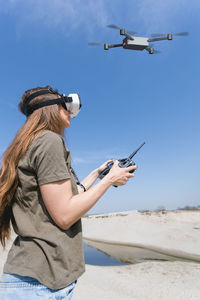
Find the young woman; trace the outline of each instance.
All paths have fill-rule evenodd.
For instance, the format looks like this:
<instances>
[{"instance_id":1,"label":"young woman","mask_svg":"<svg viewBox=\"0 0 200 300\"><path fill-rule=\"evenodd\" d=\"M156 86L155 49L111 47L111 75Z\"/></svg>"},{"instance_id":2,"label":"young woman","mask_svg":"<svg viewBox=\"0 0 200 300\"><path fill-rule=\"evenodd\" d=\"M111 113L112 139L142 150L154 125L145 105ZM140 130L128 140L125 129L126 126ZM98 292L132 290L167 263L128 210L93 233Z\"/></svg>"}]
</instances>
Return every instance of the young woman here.
<instances>
[{"instance_id":1,"label":"young woman","mask_svg":"<svg viewBox=\"0 0 200 300\"><path fill-rule=\"evenodd\" d=\"M73 290L78 278L85 271L82 243L81 217L93 206L112 184L117 186L126 184L128 180L134 176L130 171L135 170L136 166L125 168L120 168L117 160L108 174L98 183L91 187L100 174L111 160L107 161L88 175L81 183L77 182L75 173L71 167L70 153L65 146L64 138L64 130L70 126L70 119L73 113L63 99L67 99L49 86L29 90L24 93L19 104L20 111L26 115L27 119L4 154L2 160L2 167L0 173L0 239L4 249L6 240L10 238L10 222L17 236L8 255L0 282L0 299L6 300L41 299L73 299Z\"/></svg>"}]
</instances>

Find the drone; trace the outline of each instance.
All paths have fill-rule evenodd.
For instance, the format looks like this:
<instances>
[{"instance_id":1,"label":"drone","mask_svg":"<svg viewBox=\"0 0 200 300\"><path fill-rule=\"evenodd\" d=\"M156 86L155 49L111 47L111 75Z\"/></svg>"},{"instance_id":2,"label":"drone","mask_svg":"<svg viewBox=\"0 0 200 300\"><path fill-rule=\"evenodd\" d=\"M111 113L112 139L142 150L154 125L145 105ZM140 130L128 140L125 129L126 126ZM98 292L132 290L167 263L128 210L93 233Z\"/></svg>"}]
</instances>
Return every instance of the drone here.
<instances>
[{"instance_id":1,"label":"drone","mask_svg":"<svg viewBox=\"0 0 200 300\"><path fill-rule=\"evenodd\" d=\"M98 43L88 43L88 45L96 46L97 45L104 45L104 50L109 50L110 48L123 47L124 49L135 50L146 50L149 54L160 53L160 51L155 50L152 43L157 41L166 40L172 40L174 35L175 36L187 36L188 32L173 33L163 34L151 34L151 38L149 38L136 36L134 35L138 33L133 31L128 31L113 24L109 25L106 26L109 28L120 30L120 35L125 36L124 40L123 38L123 43L119 44L110 44L104 43L106 44Z\"/></svg>"}]
</instances>

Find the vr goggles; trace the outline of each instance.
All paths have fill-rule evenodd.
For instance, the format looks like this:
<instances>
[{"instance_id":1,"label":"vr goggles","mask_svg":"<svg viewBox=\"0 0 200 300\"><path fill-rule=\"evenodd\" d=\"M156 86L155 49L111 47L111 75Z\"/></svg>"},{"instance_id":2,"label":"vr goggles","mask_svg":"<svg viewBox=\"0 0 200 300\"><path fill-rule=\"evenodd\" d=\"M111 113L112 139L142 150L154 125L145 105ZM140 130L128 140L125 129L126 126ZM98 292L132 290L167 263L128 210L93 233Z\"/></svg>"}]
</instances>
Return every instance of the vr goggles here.
<instances>
[{"instance_id":1,"label":"vr goggles","mask_svg":"<svg viewBox=\"0 0 200 300\"><path fill-rule=\"evenodd\" d=\"M24 108L25 115L28 117L34 111L42 107L58 104L61 104L63 107L65 109L71 113L71 117L74 118L79 112L82 105L81 102L79 94L70 94L66 97L65 94L60 94L51 88L46 90L41 90L37 92L31 94L26 100ZM44 102L35 104L36 105L29 106L29 104L32 100L38 96L48 94L53 94L60 95L61 97L62 98L53 99L45 101Z\"/></svg>"}]
</instances>

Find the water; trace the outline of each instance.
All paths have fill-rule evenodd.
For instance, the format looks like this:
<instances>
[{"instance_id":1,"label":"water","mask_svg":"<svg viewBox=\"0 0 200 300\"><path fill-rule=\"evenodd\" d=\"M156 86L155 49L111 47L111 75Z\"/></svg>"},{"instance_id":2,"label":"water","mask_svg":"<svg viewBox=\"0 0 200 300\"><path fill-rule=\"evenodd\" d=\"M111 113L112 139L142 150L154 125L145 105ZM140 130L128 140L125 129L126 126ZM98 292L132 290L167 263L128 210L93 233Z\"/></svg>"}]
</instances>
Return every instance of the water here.
<instances>
[{"instance_id":1,"label":"water","mask_svg":"<svg viewBox=\"0 0 200 300\"><path fill-rule=\"evenodd\" d=\"M87 246L87 244L85 243L83 243L84 253L85 259L85 263L87 264L103 266L111 266L126 265L128 265L115 259L101 252L94 248Z\"/></svg>"},{"instance_id":2,"label":"water","mask_svg":"<svg viewBox=\"0 0 200 300\"><path fill-rule=\"evenodd\" d=\"M83 247L84 251L85 261L86 264L104 266L113 266L124 265L128 265L128 263L124 263L100 251L95 248L89 247L84 241L83 243ZM162 262L166 260L158 259L136 259L135 262L135 264L139 263L148 262Z\"/></svg>"}]
</instances>

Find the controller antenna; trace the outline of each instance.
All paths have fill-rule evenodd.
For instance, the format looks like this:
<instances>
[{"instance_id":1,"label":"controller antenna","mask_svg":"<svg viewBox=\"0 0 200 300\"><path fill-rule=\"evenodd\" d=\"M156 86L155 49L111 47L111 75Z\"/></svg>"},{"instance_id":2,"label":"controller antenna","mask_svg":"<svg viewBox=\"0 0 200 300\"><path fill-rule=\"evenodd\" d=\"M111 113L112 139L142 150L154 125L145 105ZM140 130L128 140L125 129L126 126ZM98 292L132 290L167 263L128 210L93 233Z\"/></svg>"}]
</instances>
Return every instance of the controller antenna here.
<instances>
[{"instance_id":1,"label":"controller antenna","mask_svg":"<svg viewBox=\"0 0 200 300\"><path fill-rule=\"evenodd\" d=\"M127 158L132 159L132 158L141 148L141 146L142 148L145 143L144 141L144 143L140 145L137 149L138 150L136 150Z\"/></svg>"}]
</instances>

